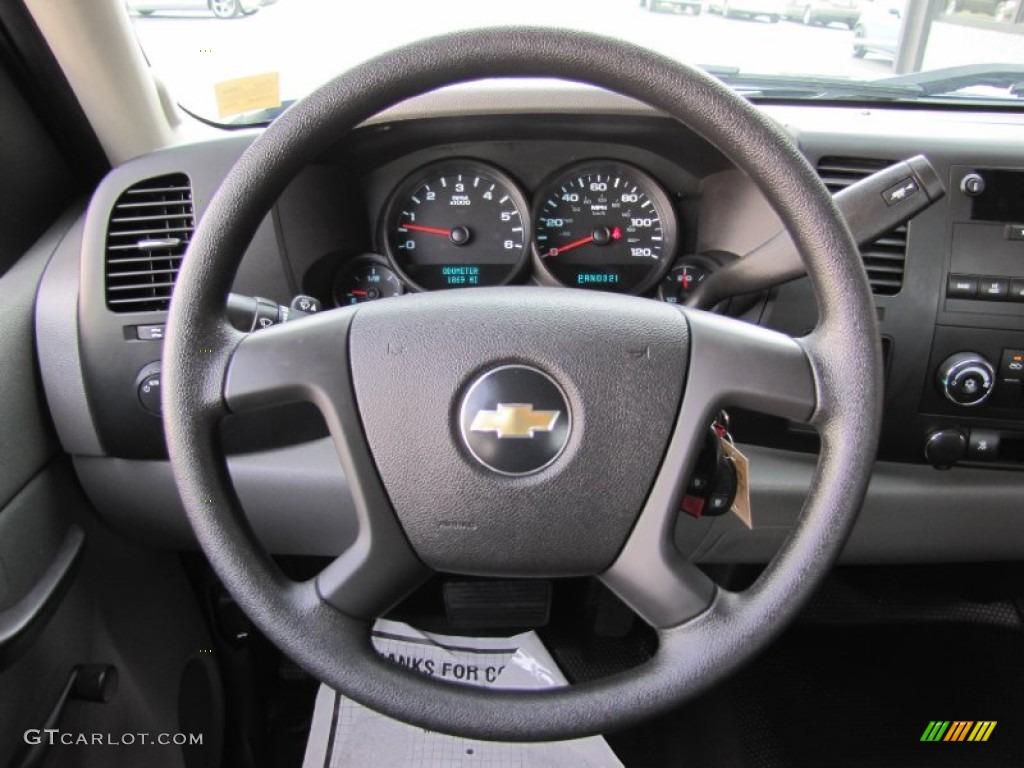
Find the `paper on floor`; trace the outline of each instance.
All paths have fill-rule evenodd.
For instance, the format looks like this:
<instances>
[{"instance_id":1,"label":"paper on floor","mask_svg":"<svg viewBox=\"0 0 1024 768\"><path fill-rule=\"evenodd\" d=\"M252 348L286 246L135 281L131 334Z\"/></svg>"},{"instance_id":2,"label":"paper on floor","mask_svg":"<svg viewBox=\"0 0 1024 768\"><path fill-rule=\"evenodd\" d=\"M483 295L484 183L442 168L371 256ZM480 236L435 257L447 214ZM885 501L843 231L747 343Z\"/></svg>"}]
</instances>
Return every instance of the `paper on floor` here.
<instances>
[{"instance_id":1,"label":"paper on floor","mask_svg":"<svg viewBox=\"0 0 1024 768\"><path fill-rule=\"evenodd\" d=\"M448 736L410 726L375 713L322 685L318 695L303 768L458 768L476 766L491 768L623 768L602 737L535 744L485 742ZM373 642L379 653L424 674L458 682L493 688L539 689L566 685L566 680L536 633L528 632L508 638L473 638L425 633L399 622L379 620L374 627Z\"/></svg>"}]
</instances>

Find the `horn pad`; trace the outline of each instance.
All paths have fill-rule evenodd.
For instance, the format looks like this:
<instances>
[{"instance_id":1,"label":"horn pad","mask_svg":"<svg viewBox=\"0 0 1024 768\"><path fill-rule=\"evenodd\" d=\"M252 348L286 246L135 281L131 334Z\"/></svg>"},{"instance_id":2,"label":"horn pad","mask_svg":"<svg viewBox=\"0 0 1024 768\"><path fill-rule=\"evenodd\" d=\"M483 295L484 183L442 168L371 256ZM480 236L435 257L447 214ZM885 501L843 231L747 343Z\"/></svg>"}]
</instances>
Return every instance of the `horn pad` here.
<instances>
[{"instance_id":1,"label":"horn pad","mask_svg":"<svg viewBox=\"0 0 1024 768\"><path fill-rule=\"evenodd\" d=\"M675 425L688 365L688 333L684 316L674 307L646 299L567 289L516 287L469 289L408 296L361 306L351 324L349 347L356 399L369 447L390 500L412 545L427 564L442 571L495 576L567 576L599 573L607 568L624 544L654 480Z\"/></svg>"}]
</instances>

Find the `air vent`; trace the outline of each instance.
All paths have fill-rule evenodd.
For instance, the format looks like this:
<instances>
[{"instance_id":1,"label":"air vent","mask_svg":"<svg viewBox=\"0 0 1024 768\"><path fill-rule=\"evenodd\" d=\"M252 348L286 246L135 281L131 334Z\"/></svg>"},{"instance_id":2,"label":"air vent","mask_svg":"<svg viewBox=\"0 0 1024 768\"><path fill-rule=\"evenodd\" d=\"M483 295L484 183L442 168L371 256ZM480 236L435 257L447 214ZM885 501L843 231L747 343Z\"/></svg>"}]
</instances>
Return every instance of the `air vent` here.
<instances>
[{"instance_id":1,"label":"air vent","mask_svg":"<svg viewBox=\"0 0 1024 768\"><path fill-rule=\"evenodd\" d=\"M880 295L894 295L900 292L903 282L907 242L907 229L905 225L888 232L861 249L861 254L873 293ZM818 164L818 173L827 188L834 194L875 172L891 165L893 161L878 159L838 157L823 157Z\"/></svg>"},{"instance_id":2,"label":"air vent","mask_svg":"<svg viewBox=\"0 0 1024 768\"><path fill-rule=\"evenodd\" d=\"M106 307L115 312L163 311L168 308L174 283L195 227L190 180L185 174L170 174L140 182L127 189L115 203L108 226L106 250Z\"/></svg>"}]
</instances>

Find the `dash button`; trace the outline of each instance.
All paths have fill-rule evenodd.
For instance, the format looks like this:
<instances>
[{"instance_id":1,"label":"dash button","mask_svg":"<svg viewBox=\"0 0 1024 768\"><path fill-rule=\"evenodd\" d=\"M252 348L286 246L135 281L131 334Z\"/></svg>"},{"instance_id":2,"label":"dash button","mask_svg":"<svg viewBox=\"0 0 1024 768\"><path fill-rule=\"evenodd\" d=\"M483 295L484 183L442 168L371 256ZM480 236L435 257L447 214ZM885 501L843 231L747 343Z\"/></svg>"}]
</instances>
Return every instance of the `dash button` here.
<instances>
[{"instance_id":1,"label":"dash button","mask_svg":"<svg viewBox=\"0 0 1024 768\"><path fill-rule=\"evenodd\" d=\"M1002 300L1007 298L1009 290L1009 278L980 278L978 286L978 294L979 298L993 300Z\"/></svg>"},{"instance_id":2,"label":"dash button","mask_svg":"<svg viewBox=\"0 0 1024 768\"><path fill-rule=\"evenodd\" d=\"M978 278L961 275L950 275L947 287L947 297L954 298L973 298L977 295L978 285Z\"/></svg>"}]
</instances>

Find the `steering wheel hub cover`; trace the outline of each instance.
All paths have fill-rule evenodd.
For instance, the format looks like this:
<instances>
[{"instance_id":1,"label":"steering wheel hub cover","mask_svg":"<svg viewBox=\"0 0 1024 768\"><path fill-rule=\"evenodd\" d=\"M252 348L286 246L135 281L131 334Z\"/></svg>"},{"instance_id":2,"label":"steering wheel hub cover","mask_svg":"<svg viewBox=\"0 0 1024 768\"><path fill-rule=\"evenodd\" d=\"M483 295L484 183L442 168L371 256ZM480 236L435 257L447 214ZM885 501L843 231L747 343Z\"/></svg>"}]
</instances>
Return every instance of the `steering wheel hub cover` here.
<instances>
[{"instance_id":1,"label":"steering wheel hub cover","mask_svg":"<svg viewBox=\"0 0 1024 768\"><path fill-rule=\"evenodd\" d=\"M651 487L678 413L688 356L686 321L674 307L633 297L602 297L602 302L579 290L523 287L511 290L485 288L409 296L398 302L380 302L359 308L348 336L353 385L368 444L401 525L421 559L436 569L473 574L540 576L595 574L607 569L622 546Z\"/></svg>"},{"instance_id":2,"label":"steering wheel hub cover","mask_svg":"<svg viewBox=\"0 0 1024 768\"><path fill-rule=\"evenodd\" d=\"M506 365L484 373L473 382L463 397L459 418L460 435L465 446L474 459L487 468L499 474L513 476L530 474L546 468L561 455L569 439L572 418L567 398L562 389L550 376L530 366Z\"/></svg>"}]
</instances>

